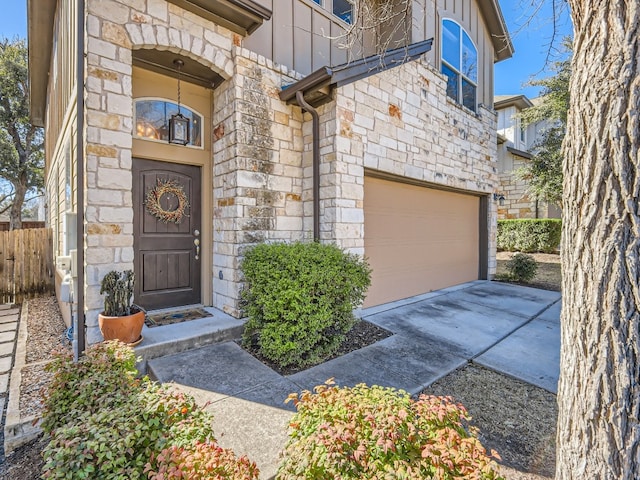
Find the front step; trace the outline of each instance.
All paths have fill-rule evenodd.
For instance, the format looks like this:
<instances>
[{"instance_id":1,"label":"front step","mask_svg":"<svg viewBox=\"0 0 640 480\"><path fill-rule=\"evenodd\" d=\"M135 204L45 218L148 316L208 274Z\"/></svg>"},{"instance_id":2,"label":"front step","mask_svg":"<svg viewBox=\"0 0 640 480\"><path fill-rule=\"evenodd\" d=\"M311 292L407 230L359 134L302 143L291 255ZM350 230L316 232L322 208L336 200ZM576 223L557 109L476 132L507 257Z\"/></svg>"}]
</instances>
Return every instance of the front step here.
<instances>
[{"instance_id":1,"label":"front step","mask_svg":"<svg viewBox=\"0 0 640 480\"><path fill-rule=\"evenodd\" d=\"M149 360L197 348L214 343L219 343L240 338L243 331L245 320L232 317L214 308L205 308L211 315L210 317L162 326L150 328L145 325L142 332L143 339L142 343L134 348L137 357L142 357L136 367L142 375L147 373L147 364Z\"/></svg>"}]
</instances>

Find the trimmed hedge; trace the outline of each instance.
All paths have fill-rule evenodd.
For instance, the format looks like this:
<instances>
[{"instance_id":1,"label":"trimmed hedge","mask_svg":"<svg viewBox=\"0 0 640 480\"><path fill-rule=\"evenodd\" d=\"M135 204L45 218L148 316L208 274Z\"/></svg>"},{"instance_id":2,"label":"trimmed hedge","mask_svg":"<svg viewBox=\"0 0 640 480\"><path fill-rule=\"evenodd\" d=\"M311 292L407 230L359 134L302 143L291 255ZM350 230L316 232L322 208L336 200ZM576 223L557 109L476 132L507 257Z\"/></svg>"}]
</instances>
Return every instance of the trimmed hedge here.
<instances>
[{"instance_id":1,"label":"trimmed hedge","mask_svg":"<svg viewBox=\"0 0 640 480\"><path fill-rule=\"evenodd\" d=\"M242 295L245 311L248 317L242 341L248 346L257 346L263 356L283 367L294 365L305 366L315 364L330 356L338 349L346 334L353 326L355 322L353 311L363 300L370 283L370 268L361 257L343 251L335 245L296 242L286 243L260 244L248 250L242 263L245 285Z\"/></svg>"},{"instance_id":2,"label":"trimmed hedge","mask_svg":"<svg viewBox=\"0 0 640 480\"><path fill-rule=\"evenodd\" d=\"M530 253L535 252L554 253L559 248L561 236L562 224L560 219L511 219L507 220L498 220L497 237L497 246L498 250Z\"/></svg>"}]
</instances>

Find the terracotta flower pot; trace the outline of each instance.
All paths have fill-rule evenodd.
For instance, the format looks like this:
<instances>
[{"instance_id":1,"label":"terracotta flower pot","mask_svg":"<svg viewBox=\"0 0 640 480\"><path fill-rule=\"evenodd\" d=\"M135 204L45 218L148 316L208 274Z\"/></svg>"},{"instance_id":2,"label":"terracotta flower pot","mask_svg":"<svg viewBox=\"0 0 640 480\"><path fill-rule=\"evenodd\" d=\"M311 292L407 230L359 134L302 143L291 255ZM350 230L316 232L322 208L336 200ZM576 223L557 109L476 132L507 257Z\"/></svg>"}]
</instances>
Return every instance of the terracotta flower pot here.
<instances>
[{"instance_id":1,"label":"terracotta flower pot","mask_svg":"<svg viewBox=\"0 0 640 480\"><path fill-rule=\"evenodd\" d=\"M137 344L141 339L141 332L144 324L145 314L142 310L138 312L128 316L112 317L99 314L99 327L105 341L110 340L119 340L128 344Z\"/></svg>"}]
</instances>

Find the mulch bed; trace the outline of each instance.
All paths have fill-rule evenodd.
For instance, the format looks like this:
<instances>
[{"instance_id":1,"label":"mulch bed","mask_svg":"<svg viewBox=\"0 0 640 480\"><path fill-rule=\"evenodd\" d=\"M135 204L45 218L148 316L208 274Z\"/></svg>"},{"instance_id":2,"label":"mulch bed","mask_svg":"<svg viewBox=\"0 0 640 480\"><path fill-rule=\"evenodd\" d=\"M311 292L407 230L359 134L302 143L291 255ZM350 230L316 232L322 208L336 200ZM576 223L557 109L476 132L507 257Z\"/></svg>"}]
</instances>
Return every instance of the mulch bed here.
<instances>
[{"instance_id":1,"label":"mulch bed","mask_svg":"<svg viewBox=\"0 0 640 480\"><path fill-rule=\"evenodd\" d=\"M503 459L497 463L506 468L503 473L508 480L541 479L554 478L555 470L555 439L557 419L557 401L555 395L545 390L485 368L471 364L453 372L421 392L426 394L451 396L466 407L472 418L471 424L480 429L479 439L488 451L495 449Z\"/></svg>"},{"instance_id":2,"label":"mulch bed","mask_svg":"<svg viewBox=\"0 0 640 480\"><path fill-rule=\"evenodd\" d=\"M360 349L384 339L392 335L392 333L367 321L359 320L355 325L347 334L345 339L335 354L319 363L323 363L351 352ZM277 364L263 357L260 353L257 345L252 345L248 347L243 346L241 341L236 342L250 354L275 371L282 375L291 375L310 368L314 365L302 367L295 366L291 367L281 367Z\"/></svg>"}]
</instances>

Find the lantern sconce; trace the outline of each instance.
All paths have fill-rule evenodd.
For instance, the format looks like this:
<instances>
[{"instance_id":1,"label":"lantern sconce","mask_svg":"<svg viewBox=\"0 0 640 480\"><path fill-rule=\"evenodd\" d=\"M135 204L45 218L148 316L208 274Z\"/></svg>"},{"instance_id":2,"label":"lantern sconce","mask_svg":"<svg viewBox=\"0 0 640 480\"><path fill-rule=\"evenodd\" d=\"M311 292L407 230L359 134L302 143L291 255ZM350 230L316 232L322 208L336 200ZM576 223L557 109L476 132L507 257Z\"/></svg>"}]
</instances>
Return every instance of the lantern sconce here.
<instances>
[{"instance_id":1,"label":"lantern sconce","mask_svg":"<svg viewBox=\"0 0 640 480\"><path fill-rule=\"evenodd\" d=\"M181 114L181 106L180 108L181 100L181 71L184 63L181 59L177 59L173 62L178 72L177 92L178 108L178 113L171 116L169 122L169 144L187 145L190 141L190 120Z\"/></svg>"},{"instance_id":2,"label":"lantern sconce","mask_svg":"<svg viewBox=\"0 0 640 480\"><path fill-rule=\"evenodd\" d=\"M499 204L499 206L504 206L505 202L505 197L503 194L495 193L494 192L493 197L494 201L497 201Z\"/></svg>"}]
</instances>

